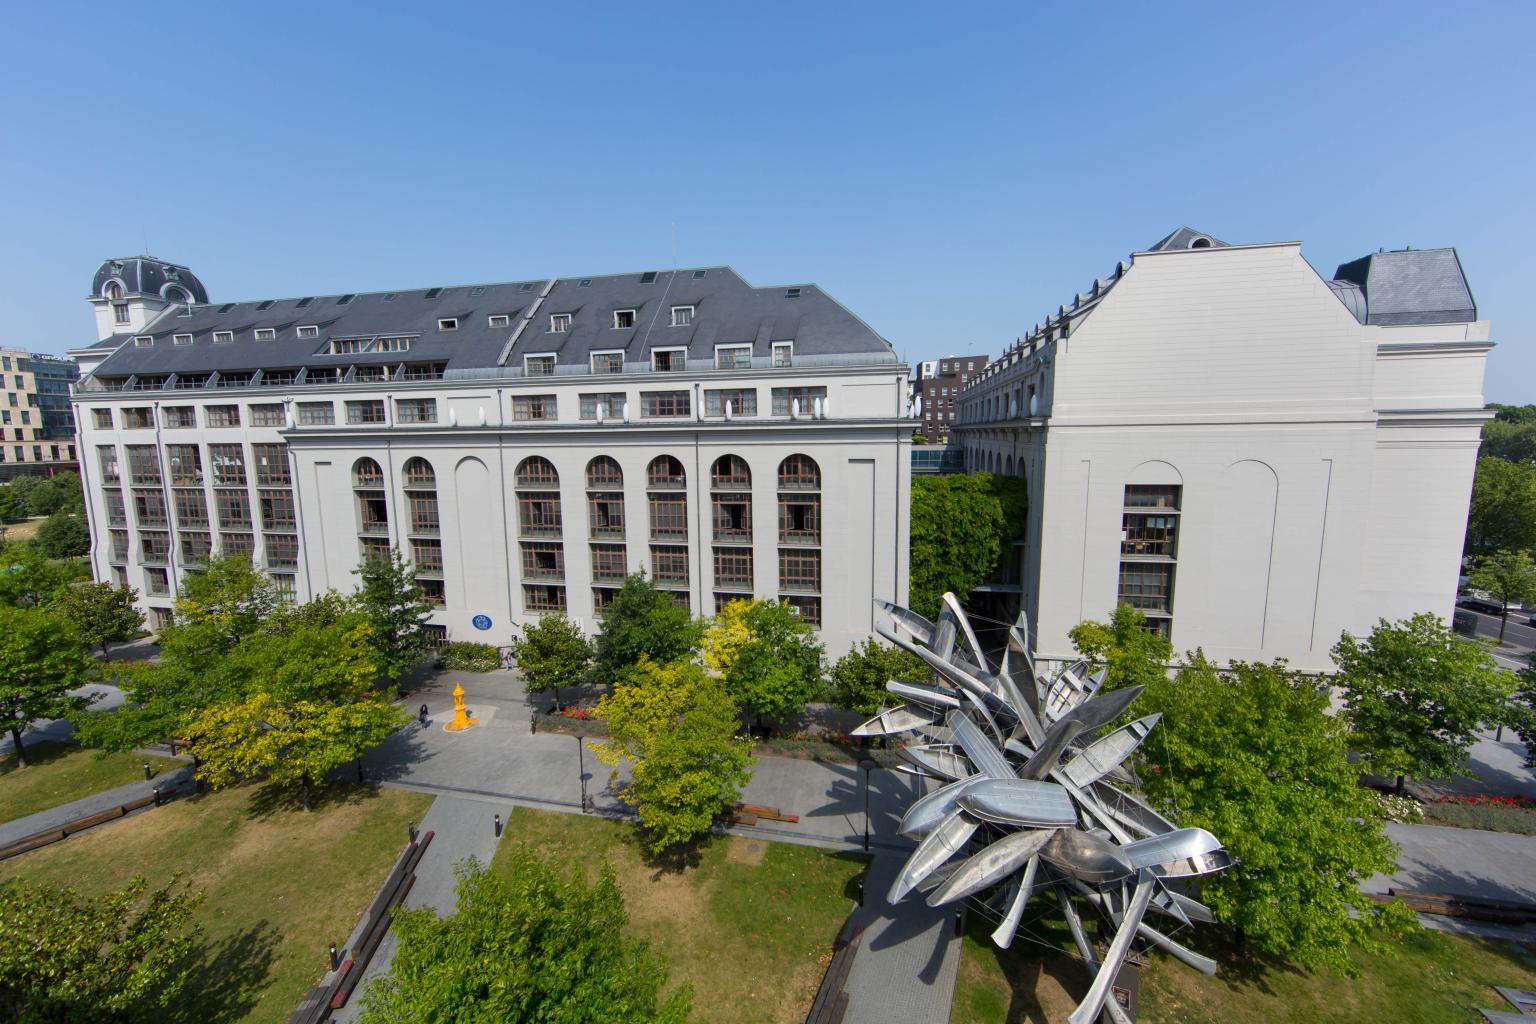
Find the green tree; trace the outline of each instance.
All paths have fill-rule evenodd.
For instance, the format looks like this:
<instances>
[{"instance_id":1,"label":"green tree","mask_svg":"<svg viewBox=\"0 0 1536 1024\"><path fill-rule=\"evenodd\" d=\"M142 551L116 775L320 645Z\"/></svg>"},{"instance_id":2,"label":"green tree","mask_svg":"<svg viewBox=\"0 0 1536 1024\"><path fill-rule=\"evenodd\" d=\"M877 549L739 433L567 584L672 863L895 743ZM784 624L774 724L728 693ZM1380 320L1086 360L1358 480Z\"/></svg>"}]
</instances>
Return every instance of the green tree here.
<instances>
[{"instance_id":1,"label":"green tree","mask_svg":"<svg viewBox=\"0 0 1536 1024\"><path fill-rule=\"evenodd\" d=\"M1536 463L1536 405L1512 406L1492 403L1487 407L1497 413L1494 419L1486 422L1482 430L1482 455L1525 465Z\"/></svg>"},{"instance_id":2,"label":"green tree","mask_svg":"<svg viewBox=\"0 0 1536 1024\"><path fill-rule=\"evenodd\" d=\"M525 629L521 638L513 638L511 648L526 690L530 694L553 691L558 706L561 688L575 686L586 677L592 658L592 646L580 628L563 613L542 615L535 624Z\"/></svg>"},{"instance_id":3,"label":"green tree","mask_svg":"<svg viewBox=\"0 0 1536 1024\"><path fill-rule=\"evenodd\" d=\"M216 789L260 776L279 789L299 788L305 810L310 810L312 788L334 769L360 758L411 718L409 713L378 698L336 703L284 699L269 693L257 693L241 701L215 705L191 716L184 729L198 763L197 775Z\"/></svg>"},{"instance_id":4,"label":"green tree","mask_svg":"<svg viewBox=\"0 0 1536 1024\"><path fill-rule=\"evenodd\" d=\"M50 558L60 559L82 557L90 552L90 532L83 515L75 512L59 511L53 513L40 525L36 539L37 546L44 555Z\"/></svg>"},{"instance_id":5,"label":"green tree","mask_svg":"<svg viewBox=\"0 0 1536 1024\"><path fill-rule=\"evenodd\" d=\"M433 640L426 628L431 610L423 595L410 565L397 548L392 548L387 556L366 558L354 572L360 577L359 605L372 624L380 671L392 681L424 661L432 650Z\"/></svg>"},{"instance_id":6,"label":"green tree","mask_svg":"<svg viewBox=\"0 0 1536 1024\"><path fill-rule=\"evenodd\" d=\"M98 898L85 897L72 888L56 888L17 878L0 884L0 1019L28 1024L147 1024L161 1020L189 976L187 958L201 931L190 919L204 896L183 891L176 881L146 895L146 881L137 875L122 889Z\"/></svg>"},{"instance_id":7,"label":"green tree","mask_svg":"<svg viewBox=\"0 0 1536 1024\"><path fill-rule=\"evenodd\" d=\"M1167 676L1167 667L1173 660L1172 644L1160 633L1148 630L1144 613L1123 602L1115 610L1109 623L1087 620L1069 630L1069 636L1076 650L1086 659L1108 669L1103 687L1105 691L1138 685L1146 685Z\"/></svg>"},{"instance_id":8,"label":"green tree","mask_svg":"<svg viewBox=\"0 0 1536 1024\"><path fill-rule=\"evenodd\" d=\"M213 556L203 568L190 570L183 580L172 625L161 631L157 642L168 657L216 657L234 649L243 639L259 632L284 603L273 580L254 565L247 554Z\"/></svg>"},{"instance_id":9,"label":"green tree","mask_svg":"<svg viewBox=\"0 0 1536 1024\"><path fill-rule=\"evenodd\" d=\"M51 561L30 544L10 544L0 551L0 605L13 607L32 608L46 604L60 588L81 577L78 566Z\"/></svg>"},{"instance_id":10,"label":"green tree","mask_svg":"<svg viewBox=\"0 0 1536 1024\"><path fill-rule=\"evenodd\" d=\"M952 592L963 599L1013 556L1012 540L1023 533L1027 511L1026 481L1016 477L998 477L985 473L916 477L912 483L911 513L910 606L913 611L931 618L937 615L943 593Z\"/></svg>"},{"instance_id":11,"label":"green tree","mask_svg":"<svg viewBox=\"0 0 1536 1024\"><path fill-rule=\"evenodd\" d=\"M1531 550L1536 547L1536 466L1506 461L1498 458L1484 457L1477 464L1470 505L1465 548L1470 555L1489 555L1501 550Z\"/></svg>"},{"instance_id":12,"label":"green tree","mask_svg":"<svg viewBox=\"0 0 1536 1024\"><path fill-rule=\"evenodd\" d=\"M835 663L831 671L832 698L838 706L870 716L883 707L889 707L899 702L885 688L886 681L897 681L923 683L930 679L931 671L922 660L908 652L887 645L871 636L860 646L856 646Z\"/></svg>"},{"instance_id":13,"label":"green tree","mask_svg":"<svg viewBox=\"0 0 1536 1024\"><path fill-rule=\"evenodd\" d=\"M1511 551L1505 550L1480 558L1469 576L1470 586L1486 591L1504 605L1500 618L1499 643L1503 642L1508 621L1509 607L1536 600L1536 563L1527 551Z\"/></svg>"},{"instance_id":14,"label":"green tree","mask_svg":"<svg viewBox=\"0 0 1536 1024\"><path fill-rule=\"evenodd\" d=\"M1205 828L1221 839L1238 861L1229 871L1202 880L1201 895L1218 919L1237 928L1240 938L1313 971L1324 966L1352 974L1351 946L1379 954L1390 949L1382 934L1414 926L1413 915L1396 903L1381 908L1360 892L1360 883L1374 872L1393 873L1395 850L1374 813L1369 791L1357 785L1357 770L1348 763L1346 725L1330 714L1327 687L1286 669L1283 664L1235 663L1229 672L1219 672L1197 651L1175 679L1156 677L1138 701L1137 713L1162 712L1161 724L1143 749L1144 766L1139 774L1152 801L1176 815L1180 826Z\"/></svg>"},{"instance_id":15,"label":"green tree","mask_svg":"<svg viewBox=\"0 0 1536 1024\"><path fill-rule=\"evenodd\" d=\"M0 607L0 719L11 732L20 768L27 765L22 734L35 720L68 718L84 710L96 698L69 693L91 680L93 664L80 638L68 621L57 615L34 609Z\"/></svg>"},{"instance_id":16,"label":"green tree","mask_svg":"<svg viewBox=\"0 0 1536 1024\"><path fill-rule=\"evenodd\" d=\"M1520 736L1526 748L1525 766L1536 769L1536 652L1527 655L1527 666L1519 672L1516 688L1505 711L1504 722Z\"/></svg>"},{"instance_id":17,"label":"green tree","mask_svg":"<svg viewBox=\"0 0 1536 1024\"><path fill-rule=\"evenodd\" d=\"M10 485L0 485L0 522L8 523L21 521L27 518L30 511L23 497L17 495Z\"/></svg>"},{"instance_id":18,"label":"green tree","mask_svg":"<svg viewBox=\"0 0 1536 1024\"><path fill-rule=\"evenodd\" d=\"M1463 763L1480 727L1504 718L1506 702L1513 690L1513 674L1499 668L1483 645L1457 637L1438 617L1425 613L1392 624L1382 619L1365 640L1357 639L1346 630L1332 651L1356 750L1369 757L1372 772L1397 776L1400 791L1404 777L1448 777L1471 774Z\"/></svg>"},{"instance_id":19,"label":"green tree","mask_svg":"<svg viewBox=\"0 0 1536 1024\"><path fill-rule=\"evenodd\" d=\"M107 582L96 583L82 582L60 588L49 607L72 624L87 647L99 647L103 656L108 656L111 642L125 642L134 638L145 623L143 615L135 606L138 591L125 587L117 587Z\"/></svg>"},{"instance_id":20,"label":"green tree","mask_svg":"<svg viewBox=\"0 0 1536 1024\"><path fill-rule=\"evenodd\" d=\"M654 854L687 843L708 832L717 814L738 800L752 764L748 741L737 736L740 710L723 683L693 662L678 662L661 667L644 657L598 706L597 715L608 727L610 738L594 748L601 762L615 767L632 760L631 780L623 787L624 798L636 807L646 844Z\"/></svg>"},{"instance_id":21,"label":"green tree","mask_svg":"<svg viewBox=\"0 0 1536 1024\"><path fill-rule=\"evenodd\" d=\"M39 475L25 474L16 477L7 485L9 491L13 498L21 503L27 516L36 516L45 514L35 510L33 497L40 488L46 487L46 480Z\"/></svg>"},{"instance_id":22,"label":"green tree","mask_svg":"<svg viewBox=\"0 0 1536 1024\"><path fill-rule=\"evenodd\" d=\"M79 476L74 473L61 473L51 478L39 478L40 482L31 489L26 498L33 516L49 516L61 512L84 514L84 494Z\"/></svg>"},{"instance_id":23,"label":"green tree","mask_svg":"<svg viewBox=\"0 0 1536 1024\"><path fill-rule=\"evenodd\" d=\"M657 663L664 664L693 656L702 641L705 625L668 594L657 590L652 581L641 571L628 576L605 612L602 630L594 644L593 679L600 684L612 685L644 656Z\"/></svg>"},{"instance_id":24,"label":"green tree","mask_svg":"<svg viewBox=\"0 0 1536 1024\"><path fill-rule=\"evenodd\" d=\"M267 628L244 640L212 670L225 679L222 691L244 694L263 692L285 701L302 700L327 702L359 700L374 694L373 686L380 673L373 625L358 611L333 620L296 611L277 615Z\"/></svg>"},{"instance_id":25,"label":"green tree","mask_svg":"<svg viewBox=\"0 0 1536 1024\"><path fill-rule=\"evenodd\" d=\"M520 1024L524 1022L569 1022L573 1024L685 1024L692 995L686 986L661 999L667 975L664 961L642 941L625 937L627 917L612 869L604 865L596 882L588 885L577 868L564 876L519 845L494 875L472 862L459 866L456 913L442 918L430 907L398 911L393 926L400 940L387 974L368 986L358 1024Z\"/></svg>"},{"instance_id":26,"label":"green tree","mask_svg":"<svg viewBox=\"0 0 1536 1024\"><path fill-rule=\"evenodd\" d=\"M809 625L792 613L790 607L773 600L753 600L740 619L746 633L746 641L738 647L723 674L727 688L745 710L761 719L781 720L800 710L820 693L823 686L824 648Z\"/></svg>"}]
</instances>

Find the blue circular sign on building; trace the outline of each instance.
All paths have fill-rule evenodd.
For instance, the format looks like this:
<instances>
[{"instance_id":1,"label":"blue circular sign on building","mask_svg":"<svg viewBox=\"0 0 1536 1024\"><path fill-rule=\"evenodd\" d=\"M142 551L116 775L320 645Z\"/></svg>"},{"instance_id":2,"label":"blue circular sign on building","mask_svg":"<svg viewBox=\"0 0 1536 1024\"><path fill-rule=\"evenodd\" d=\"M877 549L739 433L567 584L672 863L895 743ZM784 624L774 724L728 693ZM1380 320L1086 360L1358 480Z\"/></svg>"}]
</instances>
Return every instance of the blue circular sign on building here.
<instances>
[{"instance_id":1,"label":"blue circular sign on building","mask_svg":"<svg viewBox=\"0 0 1536 1024\"><path fill-rule=\"evenodd\" d=\"M474 616L471 621L473 626L477 629L483 631L491 629L492 625L491 617L481 614Z\"/></svg>"}]
</instances>

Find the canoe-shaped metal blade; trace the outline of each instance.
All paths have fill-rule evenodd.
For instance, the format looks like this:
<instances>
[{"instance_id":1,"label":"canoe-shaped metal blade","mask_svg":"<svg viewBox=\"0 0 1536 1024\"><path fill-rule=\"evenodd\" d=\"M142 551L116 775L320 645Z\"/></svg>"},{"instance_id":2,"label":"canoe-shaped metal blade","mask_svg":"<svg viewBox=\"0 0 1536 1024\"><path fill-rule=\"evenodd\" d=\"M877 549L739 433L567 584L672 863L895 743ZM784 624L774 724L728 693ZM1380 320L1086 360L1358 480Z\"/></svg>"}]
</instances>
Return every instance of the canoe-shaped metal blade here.
<instances>
[{"instance_id":1,"label":"canoe-shaped metal blade","mask_svg":"<svg viewBox=\"0 0 1536 1024\"><path fill-rule=\"evenodd\" d=\"M1103 807L1112 813L1125 826L1148 837L1165 834L1175 831L1177 826L1154 810L1141 799L1101 780L1094 783L1091 789Z\"/></svg>"},{"instance_id":2,"label":"canoe-shaped metal blade","mask_svg":"<svg viewBox=\"0 0 1536 1024\"><path fill-rule=\"evenodd\" d=\"M909 775L922 778L939 778L930 772L913 764L908 763L906 764L896 764L892 770Z\"/></svg>"},{"instance_id":3,"label":"canoe-shaped metal blade","mask_svg":"<svg viewBox=\"0 0 1536 1024\"><path fill-rule=\"evenodd\" d=\"M943 711L958 708L960 704L960 699L957 693L949 689L892 680L887 682L886 687L887 691L907 701Z\"/></svg>"},{"instance_id":4,"label":"canoe-shaped metal blade","mask_svg":"<svg viewBox=\"0 0 1536 1024\"><path fill-rule=\"evenodd\" d=\"M977 817L990 822L1034 828L1054 828L1076 826L1077 810L1070 796L1064 788L1054 783L1015 779L989 779L967 787L958 797L958 804Z\"/></svg>"},{"instance_id":5,"label":"canoe-shaped metal blade","mask_svg":"<svg viewBox=\"0 0 1536 1024\"><path fill-rule=\"evenodd\" d=\"M1138 934L1166 951L1176 958L1195 969L1208 975L1216 975L1218 968L1216 961L1190 950L1161 932L1154 929L1143 921L1138 927ZM1106 901L1103 893L1075 880L1068 880L1073 888L1096 906L1103 907ZM1157 905L1154 898L1153 906Z\"/></svg>"},{"instance_id":6,"label":"canoe-shaped metal blade","mask_svg":"<svg viewBox=\"0 0 1536 1024\"><path fill-rule=\"evenodd\" d=\"M1224 870L1234 864L1234 858L1210 832L1199 828L1182 828L1170 833L1134 842L1123 847L1123 854L1135 867L1146 870L1158 878L1179 878L1200 876Z\"/></svg>"},{"instance_id":7,"label":"canoe-shaped metal blade","mask_svg":"<svg viewBox=\"0 0 1536 1024\"><path fill-rule=\"evenodd\" d=\"M1086 672L1086 662L1076 662L1064 668L1045 686L1041 698L1043 717L1052 722L1070 711L1088 696L1086 683L1081 673Z\"/></svg>"},{"instance_id":8,"label":"canoe-shaped metal blade","mask_svg":"<svg viewBox=\"0 0 1536 1024\"><path fill-rule=\"evenodd\" d=\"M886 622L897 628L903 629L914 638L925 645L932 645L936 628L934 624L922 616L903 607L878 599L873 602L877 610Z\"/></svg>"},{"instance_id":9,"label":"canoe-shaped metal blade","mask_svg":"<svg viewBox=\"0 0 1536 1024\"><path fill-rule=\"evenodd\" d=\"M1054 829L1012 833L990 845L966 861L947 882L927 897L928 906L938 906L962 899L1000 881L1031 859L1054 833Z\"/></svg>"},{"instance_id":10,"label":"canoe-shaped metal blade","mask_svg":"<svg viewBox=\"0 0 1536 1024\"><path fill-rule=\"evenodd\" d=\"M900 648L918 657L938 673L947 682L969 693L979 701L1001 702L982 681L958 664L944 659L932 651L913 643L898 632L887 629L877 623L875 632Z\"/></svg>"},{"instance_id":11,"label":"canoe-shaped metal blade","mask_svg":"<svg viewBox=\"0 0 1536 1024\"><path fill-rule=\"evenodd\" d=\"M1190 921L1205 923L1215 923L1215 918L1213 912L1203 904L1189 897L1165 887L1164 892L1186 917Z\"/></svg>"},{"instance_id":12,"label":"canoe-shaped metal blade","mask_svg":"<svg viewBox=\"0 0 1536 1024\"><path fill-rule=\"evenodd\" d=\"M948 861L963 848L981 824L958 807L946 817L922 840L892 884L887 897L889 903L895 904L942 864Z\"/></svg>"},{"instance_id":13,"label":"canoe-shaped metal blade","mask_svg":"<svg viewBox=\"0 0 1536 1024\"><path fill-rule=\"evenodd\" d=\"M985 673L991 672L988 661L964 610L953 593L947 592L942 597L942 603L952 611L959 628L967 643L969 655L974 663Z\"/></svg>"},{"instance_id":14,"label":"canoe-shaped metal blade","mask_svg":"<svg viewBox=\"0 0 1536 1024\"><path fill-rule=\"evenodd\" d=\"M963 860L952 860L942 864L916 885L917 890L925 894L931 892L946 882L963 864Z\"/></svg>"},{"instance_id":15,"label":"canoe-shaped metal blade","mask_svg":"<svg viewBox=\"0 0 1536 1024\"><path fill-rule=\"evenodd\" d=\"M987 780L987 776L978 774L966 779L952 783L925 795L912 803L904 815L898 827L899 833L912 838L924 837L958 806L958 798L971 787Z\"/></svg>"},{"instance_id":16,"label":"canoe-shaped metal blade","mask_svg":"<svg viewBox=\"0 0 1536 1024\"><path fill-rule=\"evenodd\" d=\"M1069 715L1054 722L1047 731L1043 742L1035 752L1018 771L1021 777L1033 779L1042 779L1057 766L1060 757L1067 747L1083 730L1082 724Z\"/></svg>"},{"instance_id":17,"label":"canoe-shaped metal blade","mask_svg":"<svg viewBox=\"0 0 1536 1024\"><path fill-rule=\"evenodd\" d=\"M1087 995L1068 1018L1069 1024L1090 1024L1098 1019L1111 987L1144 915L1154 890L1153 879L1144 873L1138 878L1135 892L1113 941L1111 942Z\"/></svg>"},{"instance_id":18,"label":"canoe-shaped metal blade","mask_svg":"<svg viewBox=\"0 0 1536 1024\"><path fill-rule=\"evenodd\" d=\"M1129 707L1144 690L1145 686L1134 686L1094 697L1078 705L1069 712L1067 716L1081 724L1084 732L1092 732L1114 721Z\"/></svg>"},{"instance_id":19,"label":"canoe-shaped metal blade","mask_svg":"<svg viewBox=\"0 0 1536 1024\"><path fill-rule=\"evenodd\" d=\"M1063 829L1040 851L1041 859L1071 877L1089 883L1102 883L1109 882L1135 874L1135 869L1115 844L1097 835L1076 829Z\"/></svg>"},{"instance_id":20,"label":"canoe-shaped metal blade","mask_svg":"<svg viewBox=\"0 0 1536 1024\"><path fill-rule=\"evenodd\" d=\"M974 723L963 713L955 712L947 716L946 723L950 728L955 740L978 770L992 778L1011 779L1016 778L1016 773L999 747Z\"/></svg>"},{"instance_id":21,"label":"canoe-shaped metal blade","mask_svg":"<svg viewBox=\"0 0 1536 1024\"><path fill-rule=\"evenodd\" d=\"M1160 720L1162 714L1155 714L1134 721L1097 740L1060 768L1073 784L1085 787L1103 777L1119 765L1135 751Z\"/></svg>"},{"instance_id":22,"label":"canoe-shaped metal blade","mask_svg":"<svg viewBox=\"0 0 1536 1024\"><path fill-rule=\"evenodd\" d=\"M849 735L858 737L895 735L915 729L938 724L942 717L940 713L923 707L901 706L883 711L873 718L854 729Z\"/></svg>"},{"instance_id":23,"label":"canoe-shaped metal blade","mask_svg":"<svg viewBox=\"0 0 1536 1024\"><path fill-rule=\"evenodd\" d=\"M905 746L898 749L898 755L921 769L927 775L952 781L967 778L974 774L970 761L951 744L920 744Z\"/></svg>"},{"instance_id":24,"label":"canoe-shaped metal blade","mask_svg":"<svg viewBox=\"0 0 1536 1024\"><path fill-rule=\"evenodd\" d=\"M1037 855L1031 857L1026 864L1020 879L1018 888L1006 913L999 925L990 936L997 948L1008 949L1015 936L1027 904L1033 894L1035 877L1038 867L1039 859Z\"/></svg>"},{"instance_id":25,"label":"canoe-shaped metal blade","mask_svg":"<svg viewBox=\"0 0 1536 1024\"><path fill-rule=\"evenodd\" d=\"M1033 756L1034 750L1016 738L1010 737L1005 742L1004 749L1006 753L1019 758L1027 762L1029 758Z\"/></svg>"}]
</instances>

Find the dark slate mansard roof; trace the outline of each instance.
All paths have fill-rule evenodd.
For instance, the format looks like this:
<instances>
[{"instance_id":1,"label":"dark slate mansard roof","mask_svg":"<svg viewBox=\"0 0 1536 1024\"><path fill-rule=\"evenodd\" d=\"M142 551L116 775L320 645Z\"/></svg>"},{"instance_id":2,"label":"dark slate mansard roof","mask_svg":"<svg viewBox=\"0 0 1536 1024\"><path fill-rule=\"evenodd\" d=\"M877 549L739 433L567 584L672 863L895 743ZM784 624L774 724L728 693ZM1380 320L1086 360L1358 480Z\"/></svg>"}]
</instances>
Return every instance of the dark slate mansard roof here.
<instances>
[{"instance_id":1,"label":"dark slate mansard roof","mask_svg":"<svg viewBox=\"0 0 1536 1024\"><path fill-rule=\"evenodd\" d=\"M1476 307L1455 248L1383 251L1340 265L1330 286L1361 323L1388 326L1469 322L1477 320Z\"/></svg>"},{"instance_id":2,"label":"dark slate mansard roof","mask_svg":"<svg viewBox=\"0 0 1536 1024\"><path fill-rule=\"evenodd\" d=\"M208 302L206 289L200 281L188 268L147 255L106 260L98 269L93 279L91 297L101 297L109 282L116 280L122 283L126 295L148 295L165 298L168 290L178 286L191 296L193 303L204 303Z\"/></svg>"},{"instance_id":3,"label":"dark slate mansard roof","mask_svg":"<svg viewBox=\"0 0 1536 1024\"><path fill-rule=\"evenodd\" d=\"M201 305L190 311L174 306L136 336L153 336L153 346L136 346L133 334L117 334L100 345L117 349L94 371L96 377L336 367L408 363L444 363L450 376L475 376L471 371L523 366L524 355L554 353L559 365L588 366L591 351L624 350L626 362L648 363L650 349L686 346L689 359L713 360L715 344L751 343L754 356L769 357L773 341L794 341L794 356L864 355L868 362L897 362L891 344L815 285L754 288L729 267L709 268L361 294ZM410 351L329 354L331 340L382 336L413 336ZM691 325L671 327L671 306L695 306ZM613 329L614 310L634 309L634 327ZM568 313L572 318L567 332L551 333L549 316ZM439 332L439 319L458 318L457 330ZM298 339L298 326L317 326L317 337ZM258 328L275 329L276 340L255 341ZM537 303L537 312L508 350L509 342ZM214 343L215 331L232 331L233 343ZM507 315L507 327L489 327L491 315ZM173 345L175 334L192 334L193 344Z\"/></svg>"}]
</instances>

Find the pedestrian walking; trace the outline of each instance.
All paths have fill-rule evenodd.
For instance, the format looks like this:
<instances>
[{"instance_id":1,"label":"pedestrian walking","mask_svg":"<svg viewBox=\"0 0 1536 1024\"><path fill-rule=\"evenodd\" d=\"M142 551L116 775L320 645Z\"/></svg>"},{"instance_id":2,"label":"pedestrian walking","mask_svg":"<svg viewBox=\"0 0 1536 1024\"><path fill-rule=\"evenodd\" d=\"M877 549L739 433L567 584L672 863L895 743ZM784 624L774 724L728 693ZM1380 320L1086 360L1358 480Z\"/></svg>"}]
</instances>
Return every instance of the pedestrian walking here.
<instances>
[{"instance_id":1,"label":"pedestrian walking","mask_svg":"<svg viewBox=\"0 0 1536 1024\"><path fill-rule=\"evenodd\" d=\"M423 703L419 709L418 716L420 724L424 729L429 723L429 713L427 704Z\"/></svg>"}]
</instances>

